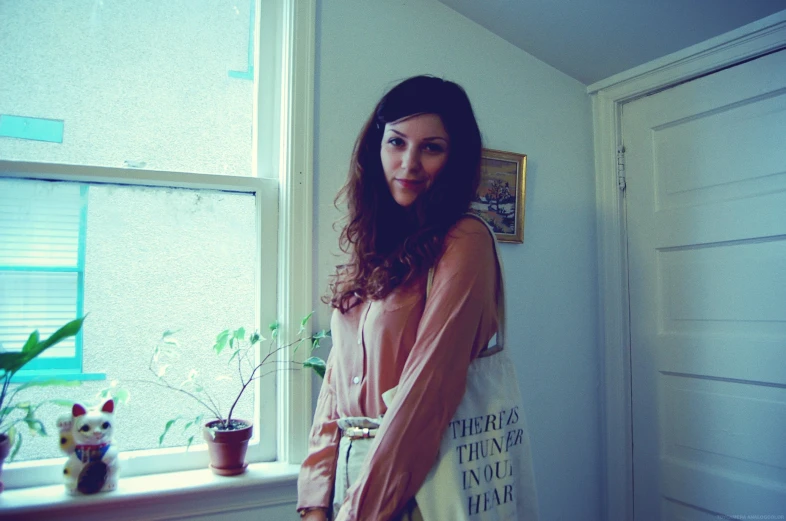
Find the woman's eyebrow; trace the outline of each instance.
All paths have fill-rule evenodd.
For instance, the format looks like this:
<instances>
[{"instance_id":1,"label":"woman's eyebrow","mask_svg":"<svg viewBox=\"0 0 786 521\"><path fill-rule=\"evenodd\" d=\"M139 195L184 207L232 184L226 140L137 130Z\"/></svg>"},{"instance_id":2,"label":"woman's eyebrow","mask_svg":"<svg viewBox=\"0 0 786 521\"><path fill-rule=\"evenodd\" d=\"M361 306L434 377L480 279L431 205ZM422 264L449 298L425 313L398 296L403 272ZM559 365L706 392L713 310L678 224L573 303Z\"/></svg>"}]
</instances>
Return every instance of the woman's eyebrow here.
<instances>
[{"instance_id":1,"label":"woman's eyebrow","mask_svg":"<svg viewBox=\"0 0 786 521\"><path fill-rule=\"evenodd\" d=\"M431 137L427 137L423 138L423 141L428 141L440 139L446 142L449 140L445 137L441 136L429 136ZM403 133L397 130L391 128L390 131L402 137L407 138L406 134Z\"/></svg>"}]
</instances>

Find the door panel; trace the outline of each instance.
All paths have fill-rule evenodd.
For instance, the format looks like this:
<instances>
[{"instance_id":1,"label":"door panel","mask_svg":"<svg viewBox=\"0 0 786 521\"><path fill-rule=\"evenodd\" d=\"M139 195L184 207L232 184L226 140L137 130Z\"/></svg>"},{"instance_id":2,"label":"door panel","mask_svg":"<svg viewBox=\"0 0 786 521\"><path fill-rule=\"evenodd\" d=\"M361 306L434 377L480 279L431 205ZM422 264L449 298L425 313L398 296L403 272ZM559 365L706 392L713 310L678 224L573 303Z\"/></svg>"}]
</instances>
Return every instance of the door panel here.
<instances>
[{"instance_id":1,"label":"door panel","mask_svg":"<svg viewBox=\"0 0 786 521\"><path fill-rule=\"evenodd\" d=\"M626 190L631 333L634 494L634 520L639 521L666 519L705 520L710 516L786 516L786 198L786 51L781 51L624 105L622 122L627 184Z\"/></svg>"}]
</instances>

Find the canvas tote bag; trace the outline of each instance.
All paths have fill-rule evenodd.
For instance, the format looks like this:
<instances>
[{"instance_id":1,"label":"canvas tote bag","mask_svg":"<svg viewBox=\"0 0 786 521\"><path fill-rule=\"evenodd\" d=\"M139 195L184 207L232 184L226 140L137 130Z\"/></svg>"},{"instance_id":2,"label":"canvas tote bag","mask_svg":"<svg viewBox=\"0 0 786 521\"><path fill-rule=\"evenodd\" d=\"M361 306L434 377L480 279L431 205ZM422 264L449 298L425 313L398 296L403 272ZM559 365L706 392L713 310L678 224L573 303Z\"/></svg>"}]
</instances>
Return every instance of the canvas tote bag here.
<instances>
[{"instance_id":1,"label":"canvas tote bag","mask_svg":"<svg viewBox=\"0 0 786 521\"><path fill-rule=\"evenodd\" d=\"M507 354L505 340L505 305L503 272L494 232L489 229L494 240L499 276L499 289L497 297L499 328L496 345L487 349L470 364L464 396L442 439L437 461L416 495L416 501L425 521L538 521L538 511L528 432L517 378L513 362ZM382 395L387 404L396 393L393 389ZM433 275L433 267L428 276L427 299Z\"/></svg>"}]
</instances>

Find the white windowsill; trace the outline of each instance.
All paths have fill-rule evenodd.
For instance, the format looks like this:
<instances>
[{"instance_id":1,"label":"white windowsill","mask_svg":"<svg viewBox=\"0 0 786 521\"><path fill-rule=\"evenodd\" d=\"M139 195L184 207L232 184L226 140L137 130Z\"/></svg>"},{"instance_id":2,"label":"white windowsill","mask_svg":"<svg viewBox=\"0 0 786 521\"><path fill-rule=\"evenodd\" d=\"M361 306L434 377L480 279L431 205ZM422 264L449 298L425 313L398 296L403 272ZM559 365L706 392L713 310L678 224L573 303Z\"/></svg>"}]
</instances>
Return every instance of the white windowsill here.
<instances>
[{"instance_id":1,"label":"white windowsill","mask_svg":"<svg viewBox=\"0 0 786 521\"><path fill-rule=\"evenodd\" d=\"M281 463L258 463L249 465L247 472L241 476L223 477L215 475L208 469L123 478L121 473L117 490L88 496L69 496L62 485L7 490L0 495L0 519L78 519L85 520L96 514L96 519L131 520L191 516L268 507L296 502L296 481L300 466Z\"/></svg>"}]
</instances>

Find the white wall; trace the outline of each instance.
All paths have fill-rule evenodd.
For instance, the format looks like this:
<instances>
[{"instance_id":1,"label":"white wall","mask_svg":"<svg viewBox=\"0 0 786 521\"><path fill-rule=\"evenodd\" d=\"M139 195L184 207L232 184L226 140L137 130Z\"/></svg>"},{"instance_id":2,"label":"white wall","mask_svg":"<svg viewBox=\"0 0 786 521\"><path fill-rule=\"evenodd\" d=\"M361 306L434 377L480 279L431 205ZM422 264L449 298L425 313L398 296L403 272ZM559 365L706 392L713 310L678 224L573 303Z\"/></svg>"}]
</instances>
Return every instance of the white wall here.
<instances>
[{"instance_id":1,"label":"white wall","mask_svg":"<svg viewBox=\"0 0 786 521\"><path fill-rule=\"evenodd\" d=\"M467 90L479 120L486 147L528 154L525 237L523 245L501 245L507 280L511 349L521 380L529 422L542 519L600 519L599 362L596 319L596 256L594 222L594 180L590 102L583 86L434 0L327 0L318 3L316 94L315 237L315 303L324 292L337 257L337 234L331 226L339 216L332 201L345 179L353 143L363 122L383 92L400 80L415 74L430 73L458 82ZM328 307L319 304L316 325L329 327Z\"/></svg>"}]
</instances>

